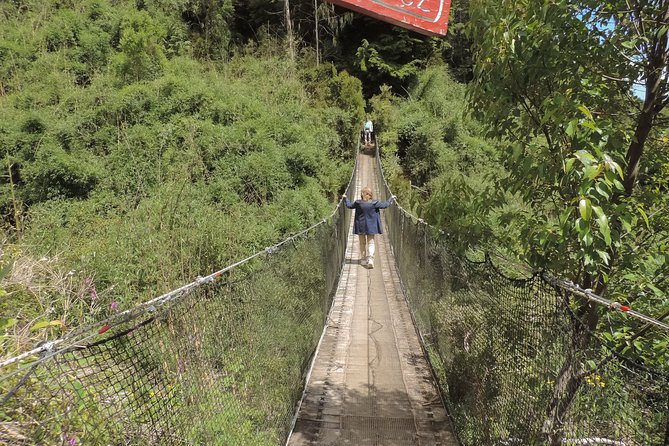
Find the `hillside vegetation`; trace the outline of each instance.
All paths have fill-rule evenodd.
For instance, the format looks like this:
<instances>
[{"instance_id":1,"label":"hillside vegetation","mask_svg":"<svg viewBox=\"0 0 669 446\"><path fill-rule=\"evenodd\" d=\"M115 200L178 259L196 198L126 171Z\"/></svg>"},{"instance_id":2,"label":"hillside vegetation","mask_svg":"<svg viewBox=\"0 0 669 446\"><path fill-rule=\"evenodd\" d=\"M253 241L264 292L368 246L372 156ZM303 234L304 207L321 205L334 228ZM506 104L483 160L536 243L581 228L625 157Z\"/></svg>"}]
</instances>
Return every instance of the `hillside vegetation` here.
<instances>
[{"instance_id":1,"label":"hillside vegetation","mask_svg":"<svg viewBox=\"0 0 669 446\"><path fill-rule=\"evenodd\" d=\"M5 331L4 353L29 347L36 337L56 336L71 328L166 291L270 245L328 215L350 173L357 129L364 106L360 81L328 64L297 69L285 57L281 44L270 38L238 49L223 63L192 58L187 23L168 15L168 5L139 10L133 2L50 2L17 5L4 3L1 10L3 23L0 33L2 93L0 97L2 164L0 196L5 232L2 255L4 295L0 304L0 331Z\"/></svg>"},{"instance_id":2,"label":"hillside vegetation","mask_svg":"<svg viewBox=\"0 0 669 446\"><path fill-rule=\"evenodd\" d=\"M271 245L325 218L333 210L349 178L364 115L372 116L389 184L403 206L430 224L444 251L458 262L490 252L515 276L540 271L573 282L616 303L609 309L577 294L559 292L574 324L566 335L574 355L555 356L555 367L525 389L546 391L542 429L552 445L562 444L569 409L584 403L582 390L604 385L595 363L585 358L592 347L660 377L669 371L669 333L616 310L626 306L663 322L669 318L669 72L669 4L651 0L453 0L448 37L431 39L320 1L187 0L16 0L0 2L0 217L0 357L8 357L171 290ZM257 279L226 283L230 299L200 307L192 322L208 321L206 354L216 359L210 370L225 376L226 404L239 406L196 428L185 414L178 415L192 441L203 443L249 419L233 442L241 444L275 443L285 436L309 356L318 340L336 268L319 258L343 232L335 225L330 233L291 245L297 249L246 271ZM48 391L14 397L13 413L0 411L0 421L11 426L17 413L38 439L87 438L79 425L64 434L56 422L48 429L33 421L50 414ZM619 392L627 392L626 365L611 367L608 392L585 409L599 421L618 419ZM658 438L664 431L661 408L649 418L644 408L624 422L643 431L647 420ZM82 420L94 425L93 436L111 444L127 432L122 422L112 434L82 409ZM425 312L449 331L452 310L439 301ZM462 415L489 427L490 413L478 406ZM211 394L208 389L185 392L184 403ZM481 431L474 422L466 429L476 445ZM480 353L480 366L495 370L494 360ZM141 385L133 398L157 398ZM464 382L482 402L498 403ZM509 400L519 398L515 382L508 383ZM211 403L204 400L194 413L210 413ZM641 388L638 401L653 399L655 394ZM514 297L513 305L524 306L531 297ZM476 367L476 354L458 362ZM218 314L230 315L230 323L218 324ZM23 411L23 402L29 400L36 414ZM494 339L502 345L514 345L514 338ZM220 349L221 338L237 342Z\"/></svg>"},{"instance_id":3,"label":"hillside vegetation","mask_svg":"<svg viewBox=\"0 0 669 446\"><path fill-rule=\"evenodd\" d=\"M666 72L651 98L633 97L631 78L648 83L658 58L651 53L666 44L666 26L645 31L658 45L636 45L635 24L662 12L651 4L639 3L639 14L616 16L614 3L598 8L583 0L578 14L566 1L538 10L533 3L490 5L484 0L454 2L449 36L444 39L425 38L325 4L290 3L294 28L286 29L281 5L187 0L111 1L107 0L2 3L0 41L0 98L3 175L0 184L0 203L6 236L2 262L5 291L2 326L12 336L43 325L52 337L119 304L124 306L159 293L267 245L327 215L348 175L360 121L366 110L374 119L393 186L409 208L448 234L454 250L484 247L574 281L659 318L666 317L667 224L666 219L667 157ZM663 357L667 340L637 341L634 348L639 356ZM591 51L606 22L611 46ZM616 46L635 52L638 65L627 65ZM321 36L317 55L313 19L318 14ZM612 342L625 344L631 335L620 332ZM567 23L568 33L547 32ZM540 67L533 63L539 57L551 63ZM514 33L503 32L504 24L513 24ZM643 130L643 145L634 135Z\"/></svg>"}]
</instances>

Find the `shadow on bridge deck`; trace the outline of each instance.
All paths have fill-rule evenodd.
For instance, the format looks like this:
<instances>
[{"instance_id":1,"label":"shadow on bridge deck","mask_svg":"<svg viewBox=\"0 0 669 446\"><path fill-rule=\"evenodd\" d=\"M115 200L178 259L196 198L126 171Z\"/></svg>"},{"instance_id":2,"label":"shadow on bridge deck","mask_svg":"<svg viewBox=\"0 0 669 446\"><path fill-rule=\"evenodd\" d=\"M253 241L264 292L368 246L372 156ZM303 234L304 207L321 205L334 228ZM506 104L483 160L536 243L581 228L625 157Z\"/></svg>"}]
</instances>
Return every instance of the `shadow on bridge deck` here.
<instances>
[{"instance_id":1,"label":"shadow on bridge deck","mask_svg":"<svg viewBox=\"0 0 669 446\"><path fill-rule=\"evenodd\" d=\"M325 331L288 445L378 445L387 446L420 445L457 445L447 413L440 398L437 387L420 345L402 290L392 251L385 236L376 236L377 253L374 269L367 269L358 263L359 252L358 237L349 237L343 270ZM356 197L365 184L376 190L375 161L373 156L361 154L358 160L358 181L356 185Z\"/></svg>"}]
</instances>

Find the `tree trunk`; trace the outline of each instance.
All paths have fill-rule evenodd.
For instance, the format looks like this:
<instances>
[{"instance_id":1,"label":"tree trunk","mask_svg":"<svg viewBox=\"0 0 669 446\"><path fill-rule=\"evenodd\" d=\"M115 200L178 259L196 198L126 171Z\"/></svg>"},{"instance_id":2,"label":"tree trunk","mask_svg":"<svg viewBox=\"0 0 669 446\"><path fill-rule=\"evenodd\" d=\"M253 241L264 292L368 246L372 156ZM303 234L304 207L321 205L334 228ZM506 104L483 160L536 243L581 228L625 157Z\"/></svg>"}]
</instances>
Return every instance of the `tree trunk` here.
<instances>
[{"instance_id":1,"label":"tree trunk","mask_svg":"<svg viewBox=\"0 0 669 446\"><path fill-rule=\"evenodd\" d=\"M319 53L319 29L318 6L318 0L314 0L314 7L315 29L315 39L316 61L316 65L318 68L320 60Z\"/></svg>"},{"instance_id":2,"label":"tree trunk","mask_svg":"<svg viewBox=\"0 0 669 446\"><path fill-rule=\"evenodd\" d=\"M291 61L294 62L295 60L295 56L294 39L292 21L290 13L290 9L289 0L284 0L284 6L285 18L289 50Z\"/></svg>"},{"instance_id":3,"label":"tree trunk","mask_svg":"<svg viewBox=\"0 0 669 446\"><path fill-rule=\"evenodd\" d=\"M664 445L662 446L669 446L669 398L667 398L667 403L666 422L666 427L665 432Z\"/></svg>"},{"instance_id":4,"label":"tree trunk","mask_svg":"<svg viewBox=\"0 0 669 446\"><path fill-rule=\"evenodd\" d=\"M667 32L663 32L659 37L655 34L655 39L648 44L650 50L646 70L645 97L642 109L638 117L634 137L628 149L626 157L627 165L623 184L627 195L631 195L639 172L639 164L649 132L652 128L653 122L662 109L663 100L662 77L668 61ZM669 19L669 2L667 2L662 17L659 17L661 23L667 23Z\"/></svg>"},{"instance_id":5,"label":"tree trunk","mask_svg":"<svg viewBox=\"0 0 669 446\"><path fill-rule=\"evenodd\" d=\"M542 427L542 434L549 446L560 446L564 437L564 425L566 416L586 375L581 365L585 362L585 354L591 340L591 334L598 322L597 305L592 302L584 302L577 316L580 320L584 319L585 327L581 326L579 322L574 322L571 346L561 370L557 377L551 400L548 405L546 418ZM596 291L598 295L605 287L600 281Z\"/></svg>"}]
</instances>

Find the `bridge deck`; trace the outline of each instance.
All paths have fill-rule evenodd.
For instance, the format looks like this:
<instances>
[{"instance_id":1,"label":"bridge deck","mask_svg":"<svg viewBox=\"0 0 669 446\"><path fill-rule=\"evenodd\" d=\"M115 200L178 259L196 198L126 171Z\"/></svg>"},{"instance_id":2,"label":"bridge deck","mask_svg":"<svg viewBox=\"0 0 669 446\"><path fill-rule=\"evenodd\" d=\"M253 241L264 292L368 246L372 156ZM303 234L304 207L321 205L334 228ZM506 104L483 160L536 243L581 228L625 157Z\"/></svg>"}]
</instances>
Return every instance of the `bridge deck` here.
<instances>
[{"instance_id":1,"label":"bridge deck","mask_svg":"<svg viewBox=\"0 0 669 446\"><path fill-rule=\"evenodd\" d=\"M347 248L346 260L325 331L288 445L371 445L394 446L457 445L451 430L451 425L430 370L422 351L402 290L392 251L385 236L376 236L375 269L367 269L359 264L359 244L357 236L350 236ZM358 197L363 184L376 189L374 157L362 154L358 158L358 181L355 192Z\"/></svg>"}]
</instances>

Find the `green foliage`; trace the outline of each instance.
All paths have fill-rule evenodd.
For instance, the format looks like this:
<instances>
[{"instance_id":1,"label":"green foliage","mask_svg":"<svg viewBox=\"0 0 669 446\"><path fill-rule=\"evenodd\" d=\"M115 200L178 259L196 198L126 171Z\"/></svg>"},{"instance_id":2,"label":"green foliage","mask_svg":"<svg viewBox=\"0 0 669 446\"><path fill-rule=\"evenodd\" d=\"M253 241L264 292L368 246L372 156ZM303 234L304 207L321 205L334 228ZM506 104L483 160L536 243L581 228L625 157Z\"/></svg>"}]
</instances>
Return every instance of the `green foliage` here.
<instances>
[{"instance_id":1,"label":"green foliage","mask_svg":"<svg viewBox=\"0 0 669 446\"><path fill-rule=\"evenodd\" d=\"M625 234L643 232L643 210L651 204L642 198L622 199L625 179L622 171L634 147L635 132L640 128L634 119L620 118L638 106L629 101L631 79L638 78L638 65L628 63L629 58L621 57L614 41L623 42L632 33L634 16L614 16L615 5L609 2L599 10L587 1L578 6L562 1L550 5L507 3L490 5L482 1L475 4L471 33L477 44L477 82L472 85L471 95L475 114L486 120L492 133L509 143L504 162L513 175L501 187L521 196L532 208L532 214L520 217L519 225L524 226L523 250L530 253L529 262L569 273L575 280L586 281L612 266L612 252L626 249L622 245L633 237ZM652 7L639 1L640 13L652 15ZM629 81L611 82L602 77L602 72ZM602 33L608 33L611 44L599 45ZM638 58L645 58L642 48ZM609 20L612 26L603 28ZM648 140L652 152L654 143Z\"/></svg>"},{"instance_id":2,"label":"green foliage","mask_svg":"<svg viewBox=\"0 0 669 446\"><path fill-rule=\"evenodd\" d=\"M391 63L393 61L385 60L381 57L379 49L373 46L364 38L356 53L358 66L360 70L364 72L371 71L377 72L379 77L386 76L403 81L412 76L416 76L418 71L418 66L422 61L415 59L406 64Z\"/></svg>"},{"instance_id":3,"label":"green foliage","mask_svg":"<svg viewBox=\"0 0 669 446\"><path fill-rule=\"evenodd\" d=\"M27 3L22 15L3 5L3 10L18 26L0 30L0 47L9 57L0 60L0 71L9 73L0 102L0 114L7 117L0 131L0 140L6 152L0 184L0 204L6 228L10 228L32 246L35 258L58 256L59 269L77 271L77 284L93 276L105 309L113 302L128 306L176 286L270 244L325 217L350 174L350 161L364 104L359 80L331 66L308 81L310 90L326 92L318 99L304 90L304 83L312 69L308 63L302 71L281 58L259 59L252 54L235 56L221 66L205 65L188 56L181 12L196 11L226 15L229 4L188 1L111 2L98 0L73 4ZM102 316L86 306L74 314L56 306L57 318L68 328ZM34 52L27 52L13 42L23 40ZM30 317L39 316L39 306L29 309ZM24 327L28 320L20 317L17 326Z\"/></svg>"},{"instance_id":4,"label":"green foliage","mask_svg":"<svg viewBox=\"0 0 669 446\"><path fill-rule=\"evenodd\" d=\"M60 198L86 198L88 194L95 186L101 173L94 160L85 153L73 154L68 153L56 145L46 142L35 152L35 162L26 167L22 172L23 179L27 184L24 192L26 201L32 203L40 202Z\"/></svg>"},{"instance_id":5,"label":"green foliage","mask_svg":"<svg viewBox=\"0 0 669 446\"><path fill-rule=\"evenodd\" d=\"M492 176L500 175L495 148L481 136L482 130L479 124L464 114L464 86L452 80L443 65L436 65L422 72L407 101L401 101L386 88L371 100L374 107L373 118L379 131L379 140L384 153L395 153L397 157L396 166L388 165L392 189L422 217L435 226L441 228L464 247L481 241L492 232L494 216L488 215L486 205L479 195L480 190L490 185ZM399 167L402 175L397 175Z\"/></svg>"},{"instance_id":6,"label":"green foliage","mask_svg":"<svg viewBox=\"0 0 669 446\"><path fill-rule=\"evenodd\" d=\"M666 317L666 306L656 296L665 294L669 283L665 280L667 269L665 257L669 224L666 218L666 179L661 173L669 162L665 146L666 130L659 125L666 119L661 113L650 119L644 112L649 105L631 97L631 79L638 79L640 68L653 63L652 46L634 45L635 21L658 13L650 3L638 2L638 13L616 15L614 1L599 7L583 1L578 6L565 2L542 5L532 2L489 3L482 1L475 4L471 33L476 45L476 81L470 91L473 112L487 123L490 133L501 139L507 147L501 157L510 175L497 182L497 204L521 198L522 204L501 213L500 222L518 227L517 244L507 243L517 256L537 267L545 267L601 293L608 291L614 299L644 310L650 315ZM667 341L660 333L645 333L646 341L637 340L637 348L628 352L654 364L667 362L652 346ZM620 326L620 335L609 340L622 350L634 335ZM629 63L630 57L621 57L620 46L632 52L640 64ZM649 42L660 38L658 45L663 45L661 36L646 30ZM642 153L641 164L633 165L631 160ZM644 100L667 102L651 95ZM600 45L603 33L607 36L606 45ZM594 330L597 316L590 318ZM606 76L621 80L612 83Z\"/></svg>"},{"instance_id":7,"label":"green foliage","mask_svg":"<svg viewBox=\"0 0 669 446\"><path fill-rule=\"evenodd\" d=\"M400 28L396 28L376 34L365 33L356 44L357 49L353 58L353 65L358 75L364 80L365 90L368 95L376 93L378 86L385 84L392 85L398 94L402 94L415 83L421 70L426 66L429 59L435 50L430 40Z\"/></svg>"},{"instance_id":8,"label":"green foliage","mask_svg":"<svg viewBox=\"0 0 669 446\"><path fill-rule=\"evenodd\" d=\"M17 422L19 427L11 435L29 437L32 441L51 443L73 438L82 443L110 443L149 444L160 443L163 433L162 426L169 424L173 436L186 439L192 444L275 444L285 437L295 405L301 393L305 368L321 334L328 296L322 250L331 241L317 230L253 262L232 270L219 280L156 308L147 323L137 324L145 318L116 322L105 336L96 336L97 326L87 333L87 338L96 337L104 348L93 347L63 354L56 365L52 360L39 365L0 412L0 422ZM61 321L44 320L33 325L30 333L61 325ZM18 322L0 319L0 329L12 330ZM11 379L2 383L3 395L17 382ZM54 371L69 370L65 378L54 379ZM22 422L30 417L44 421L38 425ZM94 290L93 280L85 284L85 291ZM102 289L95 299L103 299L107 291ZM210 242L200 247L204 253ZM154 262L156 270L164 266Z\"/></svg>"},{"instance_id":9,"label":"green foliage","mask_svg":"<svg viewBox=\"0 0 669 446\"><path fill-rule=\"evenodd\" d=\"M350 75L345 71L340 73L331 83L329 96L335 105L345 110L351 110L354 114L352 118L362 120L364 113L364 101L361 94L362 85L360 80Z\"/></svg>"},{"instance_id":10,"label":"green foliage","mask_svg":"<svg viewBox=\"0 0 669 446\"><path fill-rule=\"evenodd\" d=\"M453 76L459 81L466 82L471 80L473 68L473 63L470 40L466 33L466 26L470 19L469 14L469 6L470 0L452 0L449 15L448 33L445 37L446 41L442 48L443 59L448 63Z\"/></svg>"},{"instance_id":11,"label":"green foliage","mask_svg":"<svg viewBox=\"0 0 669 446\"><path fill-rule=\"evenodd\" d=\"M46 49L49 51L56 51L65 48L77 45L81 31L81 23L77 14L71 10L66 9L64 10L59 10L44 29Z\"/></svg>"},{"instance_id":12,"label":"green foliage","mask_svg":"<svg viewBox=\"0 0 669 446\"><path fill-rule=\"evenodd\" d=\"M193 36L192 41L195 56L217 59L226 59L229 51L229 45L231 38L230 22L232 18L234 4L232 0L219 1L205 0L191 0L182 2L180 13L185 20Z\"/></svg>"},{"instance_id":13,"label":"green foliage","mask_svg":"<svg viewBox=\"0 0 669 446\"><path fill-rule=\"evenodd\" d=\"M320 121L326 121L328 126L336 129L341 138L337 141L329 141L325 139L318 143L327 145L329 154L337 158L350 156L359 139L360 124L364 117L364 99L360 80L345 71L338 72L333 64L326 63L316 67L311 67L301 73L301 79L308 94L311 102L315 106L321 108Z\"/></svg>"},{"instance_id":14,"label":"green foliage","mask_svg":"<svg viewBox=\"0 0 669 446\"><path fill-rule=\"evenodd\" d=\"M155 78L159 76L166 61L161 41L166 35L164 28L145 11L131 11L121 20L119 48L120 52L113 57L113 67L120 79L126 83L131 83Z\"/></svg>"},{"instance_id":15,"label":"green foliage","mask_svg":"<svg viewBox=\"0 0 669 446\"><path fill-rule=\"evenodd\" d=\"M251 55L234 57L229 63L214 70L184 56L163 60L160 70L148 74L142 82L132 82L133 73L90 73L90 82L82 86L61 71L53 73L59 81L38 78L42 68L34 64L22 74L31 77L35 83L0 99L0 108L9 119L0 134L4 146L9 150L2 170L11 168L16 194L12 193L8 175L2 178L3 210L7 223L13 227L16 203L29 221L24 236L39 258L45 253L58 254L62 268L75 270L80 284L94 276L105 309L112 301L127 306L171 288L270 244L324 217L349 176L351 147L362 110L360 82L346 74L330 70L312 83L313 88L328 90L324 103L312 100L303 92L300 74L287 62L277 59L259 60ZM144 13L124 9L119 26L119 50L153 55L162 18L150 18ZM88 314L84 312L60 314L67 327L83 323L99 313ZM38 54L40 65L49 66L68 47ZM118 88L119 79L128 84Z\"/></svg>"},{"instance_id":16,"label":"green foliage","mask_svg":"<svg viewBox=\"0 0 669 446\"><path fill-rule=\"evenodd\" d=\"M310 96L304 83L312 69L308 63L290 64L282 56L283 50L268 40L261 56L249 48L220 65L200 63L191 54L207 59L228 59L231 3L196 1L96 1L75 3L49 2L41 6L28 2L22 15L3 4L17 27L0 29L1 115L7 118L0 130L0 141L4 150L0 194L4 227L22 239L11 278L3 277L0 307L0 339L3 356L9 356L80 326L92 323L213 271L299 231L328 215L350 174L351 158L364 105L360 81L332 66L308 81L311 91L326 92L320 97ZM302 373L322 327L322 290L319 249L299 253L285 271L270 271L246 297L265 295L245 321L245 333L236 318L239 308L230 309L228 329L242 337L239 350L220 351L221 336L207 344L211 354L227 355L213 369L227 375L225 408L204 400L192 406L202 422L188 424L189 441L210 444L270 444L281 438L302 384ZM56 428L45 427L36 436L48 442L94 439L94 443L141 442L122 420L106 422L107 430L89 429L104 415L96 395L79 386L58 398L41 399L55 388L32 392L31 402L50 417L75 397L79 403L68 410L76 421L55 420ZM154 392L153 386L140 380L127 396L133 405L168 397ZM155 371L166 366L146 357L141 366ZM4 411L0 415L3 421L18 419ZM188 389L170 387L170 397ZM259 339L260 327L274 327ZM261 356L262 361L250 361L246 353ZM138 417L131 425L136 428L146 421ZM201 415L215 409L210 418Z\"/></svg>"},{"instance_id":17,"label":"green foliage","mask_svg":"<svg viewBox=\"0 0 669 446\"><path fill-rule=\"evenodd\" d=\"M651 316L667 318L667 307L656 296L665 295L669 283L661 278L649 288L641 270L662 278L668 271L664 254L669 239L666 196L656 193L667 186L657 175L669 161L666 150L660 149L663 135L661 110L667 105L666 77L659 74L667 66L667 31L658 25L660 17L666 17L666 8L650 1L625 2L563 1L552 2L480 0L472 3L469 32L474 44L475 70L469 92L472 114L485 123L490 135L498 138L504 147L500 159L508 173L481 195L501 224L514 225L518 231L513 243L503 243L506 249L536 268L544 268L632 307L645 310ZM654 368L666 367L666 355L656 348L667 343L667 332L633 328L625 316L613 319L610 326L601 321L606 309L576 298L573 304L574 313L583 319L588 328L572 335L580 355L593 343L592 337L604 338L608 346ZM565 358L556 379L544 430L550 434L549 444L558 444L562 435L566 412L582 387L586 367L573 358ZM644 78L646 93L642 101L633 96L633 81Z\"/></svg>"}]
</instances>

